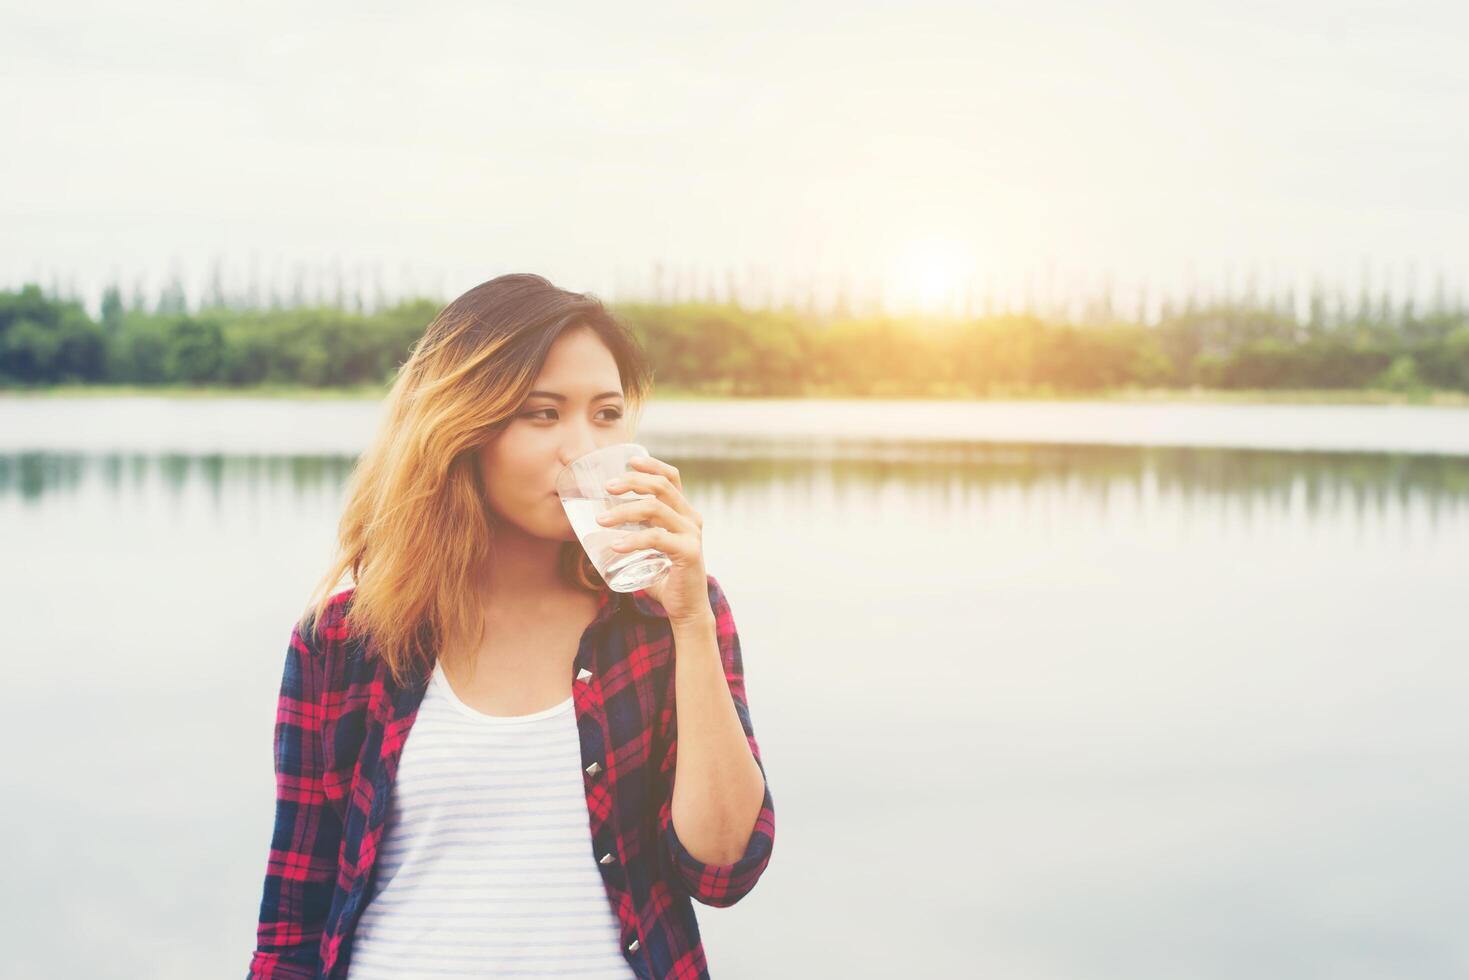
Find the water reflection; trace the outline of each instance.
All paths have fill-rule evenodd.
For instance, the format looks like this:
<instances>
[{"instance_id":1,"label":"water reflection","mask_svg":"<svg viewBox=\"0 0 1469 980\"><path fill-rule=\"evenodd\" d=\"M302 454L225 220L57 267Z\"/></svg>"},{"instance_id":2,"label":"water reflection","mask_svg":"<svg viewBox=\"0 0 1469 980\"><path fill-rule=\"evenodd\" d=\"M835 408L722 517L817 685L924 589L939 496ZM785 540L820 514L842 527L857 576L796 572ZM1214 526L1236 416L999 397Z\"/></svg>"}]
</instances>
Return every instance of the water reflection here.
<instances>
[{"instance_id":1,"label":"water reflection","mask_svg":"<svg viewBox=\"0 0 1469 980\"><path fill-rule=\"evenodd\" d=\"M1420 510L1431 526L1446 512L1455 513L1469 504L1469 458L1442 455L1300 452L1040 444L871 444L864 446L811 443L809 455L797 455L788 442L757 456L749 443L711 444L649 448L680 467L688 485L725 498L778 492L784 501L804 506L831 490L838 507L845 501L866 509L882 487L899 480L910 501L924 506L931 517L965 509L1003 491L1041 498L1062 491L1103 507L1117 495L1181 507L1184 512L1206 505L1211 512L1226 500L1250 513L1296 513L1307 518ZM28 505L97 488L111 499L162 491L177 496L198 488L215 500L228 492L254 488L285 492L299 501L341 491L357 458L349 455L78 453L38 452L0 453L0 500L16 498Z\"/></svg>"},{"instance_id":2,"label":"water reflection","mask_svg":"<svg viewBox=\"0 0 1469 980\"><path fill-rule=\"evenodd\" d=\"M30 452L0 454L0 499L16 497L31 503L79 492L94 483L115 497L161 489L178 493L190 489L196 482L213 495L240 486L284 487L301 493L341 487L350 472L356 457L329 455L314 456L114 453L106 454Z\"/></svg>"}]
</instances>

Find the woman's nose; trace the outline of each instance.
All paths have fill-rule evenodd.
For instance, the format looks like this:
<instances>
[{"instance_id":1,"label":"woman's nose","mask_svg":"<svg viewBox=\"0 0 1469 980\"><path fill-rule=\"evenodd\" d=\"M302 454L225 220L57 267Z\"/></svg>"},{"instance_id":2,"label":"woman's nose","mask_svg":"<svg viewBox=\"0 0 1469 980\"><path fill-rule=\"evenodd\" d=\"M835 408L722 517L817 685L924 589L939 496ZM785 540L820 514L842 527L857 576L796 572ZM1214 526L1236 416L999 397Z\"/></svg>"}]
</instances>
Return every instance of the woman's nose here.
<instances>
[{"instance_id":1,"label":"woman's nose","mask_svg":"<svg viewBox=\"0 0 1469 980\"><path fill-rule=\"evenodd\" d=\"M601 447L600 446L594 433L588 429L580 429L570 441L563 447L561 461L563 465L568 465L574 460Z\"/></svg>"}]
</instances>

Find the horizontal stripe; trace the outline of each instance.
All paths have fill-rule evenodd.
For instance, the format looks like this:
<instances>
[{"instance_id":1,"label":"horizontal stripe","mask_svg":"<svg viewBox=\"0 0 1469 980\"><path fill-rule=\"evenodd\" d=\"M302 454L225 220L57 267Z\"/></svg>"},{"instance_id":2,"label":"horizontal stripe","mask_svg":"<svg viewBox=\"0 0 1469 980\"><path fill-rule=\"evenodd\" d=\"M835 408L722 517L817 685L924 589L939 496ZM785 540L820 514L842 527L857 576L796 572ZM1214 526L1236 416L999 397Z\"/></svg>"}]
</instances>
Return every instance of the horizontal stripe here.
<instances>
[{"instance_id":1,"label":"horizontal stripe","mask_svg":"<svg viewBox=\"0 0 1469 980\"><path fill-rule=\"evenodd\" d=\"M394 919L410 923L417 921L434 924L441 915L478 915L483 929L495 929L500 920L518 920L522 918L539 921L545 918L544 912L527 909L523 902L518 901L493 910L495 915L483 915L489 903L470 895L462 908L448 903L432 909L423 908L415 902L394 900L386 894L372 900L379 913L386 908L394 909ZM568 915L585 915L595 918L602 914L602 905L607 904L607 899L596 896L586 896L579 893L572 898L562 899L556 905ZM506 923L503 929L520 930L520 924Z\"/></svg>"},{"instance_id":2,"label":"horizontal stripe","mask_svg":"<svg viewBox=\"0 0 1469 980\"><path fill-rule=\"evenodd\" d=\"M594 851L576 718L572 711L552 710L512 719L467 719L440 669L432 675L413 727L403 746L375 870L373 890L358 920L349 965L349 980L367 980L375 976L481 976L514 970L528 975L633 977L623 949L623 932Z\"/></svg>"}]
</instances>

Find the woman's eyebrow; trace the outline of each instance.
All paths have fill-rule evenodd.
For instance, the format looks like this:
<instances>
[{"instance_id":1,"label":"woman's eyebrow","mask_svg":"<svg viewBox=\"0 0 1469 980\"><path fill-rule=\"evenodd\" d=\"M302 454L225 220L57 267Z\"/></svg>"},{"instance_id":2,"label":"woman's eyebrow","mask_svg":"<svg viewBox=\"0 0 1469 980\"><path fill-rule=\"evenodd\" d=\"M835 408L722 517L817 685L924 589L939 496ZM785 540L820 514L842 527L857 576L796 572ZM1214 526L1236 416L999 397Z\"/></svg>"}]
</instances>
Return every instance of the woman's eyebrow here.
<instances>
[{"instance_id":1,"label":"woman's eyebrow","mask_svg":"<svg viewBox=\"0 0 1469 980\"><path fill-rule=\"evenodd\" d=\"M568 399L566 395L548 391L538 390L534 390L529 392L527 397L533 397L537 396L549 398L562 403ZM594 396L593 401L611 397L622 397L622 392L613 390L600 393Z\"/></svg>"}]
</instances>

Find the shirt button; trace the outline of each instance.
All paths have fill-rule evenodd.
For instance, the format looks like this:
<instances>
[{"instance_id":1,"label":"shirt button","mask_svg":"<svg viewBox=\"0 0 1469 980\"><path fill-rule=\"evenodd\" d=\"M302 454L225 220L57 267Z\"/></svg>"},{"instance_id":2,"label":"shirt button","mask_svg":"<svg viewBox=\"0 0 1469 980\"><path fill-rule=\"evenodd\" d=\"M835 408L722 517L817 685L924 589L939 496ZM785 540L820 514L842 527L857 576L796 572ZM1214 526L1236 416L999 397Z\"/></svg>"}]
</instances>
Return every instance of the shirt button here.
<instances>
[{"instance_id":1,"label":"shirt button","mask_svg":"<svg viewBox=\"0 0 1469 980\"><path fill-rule=\"evenodd\" d=\"M605 865L612 863L614 859L612 853L608 852L599 859L599 863Z\"/></svg>"},{"instance_id":2,"label":"shirt button","mask_svg":"<svg viewBox=\"0 0 1469 980\"><path fill-rule=\"evenodd\" d=\"M635 938L627 947L629 952L636 952L640 945L639 941Z\"/></svg>"},{"instance_id":3,"label":"shirt button","mask_svg":"<svg viewBox=\"0 0 1469 980\"><path fill-rule=\"evenodd\" d=\"M594 775L602 769L602 768L598 762L595 761L585 768L585 772L591 775Z\"/></svg>"}]
</instances>

